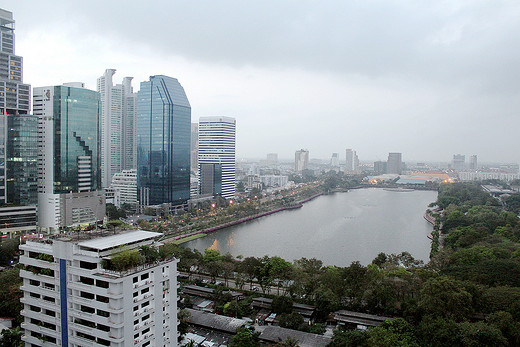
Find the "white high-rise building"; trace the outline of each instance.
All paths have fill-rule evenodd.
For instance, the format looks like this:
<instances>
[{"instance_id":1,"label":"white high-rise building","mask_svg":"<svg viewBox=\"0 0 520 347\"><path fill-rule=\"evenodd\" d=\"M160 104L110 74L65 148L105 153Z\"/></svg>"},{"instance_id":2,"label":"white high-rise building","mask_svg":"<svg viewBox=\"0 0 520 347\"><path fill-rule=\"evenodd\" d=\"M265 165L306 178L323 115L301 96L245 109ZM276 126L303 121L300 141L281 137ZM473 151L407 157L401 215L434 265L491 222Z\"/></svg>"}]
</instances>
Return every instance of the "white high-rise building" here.
<instances>
[{"instance_id":1,"label":"white high-rise building","mask_svg":"<svg viewBox=\"0 0 520 347\"><path fill-rule=\"evenodd\" d=\"M215 116L209 117L200 117L198 131L199 141L199 153L198 157L199 171L200 178L200 168L202 164L220 164L221 168L222 186L221 184L222 197L227 198L233 198L235 193L235 168L236 164L235 159L236 120L231 117Z\"/></svg>"},{"instance_id":2,"label":"white high-rise building","mask_svg":"<svg viewBox=\"0 0 520 347\"><path fill-rule=\"evenodd\" d=\"M122 84L113 85L112 77L116 71L115 69L107 69L103 75L97 79L97 90L101 96L101 157L102 187L109 187L114 174L120 172L125 169L131 169L136 167L136 161L135 156L136 152L135 129L137 96L133 91L131 84L132 77L125 77Z\"/></svg>"},{"instance_id":3,"label":"white high-rise building","mask_svg":"<svg viewBox=\"0 0 520 347\"><path fill-rule=\"evenodd\" d=\"M355 151L351 149L346 149L346 160L345 173L350 174L360 173L359 172L359 160L356 151Z\"/></svg>"},{"instance_id":4,"label":"white high-rise building","mask_svg":"<svg viewBox=\"0 0 520 347\"><path fill-rule=\"evenodd\" d=\"M128 204L135 207L137 204L137 171L134 169L130 170L123 170L122 172L114 174L111 184L110 188L114 193L114 204L116 207L120 207L124 204Z\"/></svg>"},{"instance_id":5,"label":"white high-rise building","mask_svg":"<svg viewBox=\"0 0 520 347\"><path fill-rule=\"evenodd\" d=\"M297 150L295 153L295 171L297 172L301 172L308 169L309 157L309 152L308 150L300 149L302 150Z\"/></svg>"},{"instance_id":6,"label":"white high-rise building","mask_svg":"<svg viewBox=\"0 0 520 347\"><path fill-rule=\"evenodd\" d=\"M138 346L177 346L177 259L173 258L155 262L138 254L142 261L138 264L117 260L117 253L126 252L137 254L141 246L157 247L155 239L163 234L137 230L109 236L105 235L85 233L73 236L61 234L46 238L29 240L21 247L20 263L25 267L19 272L23 282L21 288L23 295L21 302L24 307L21 313L24 319L21 326L24 331L22 338L26 346L110 346L115 347Z\"/></svg>"}]
</instances>

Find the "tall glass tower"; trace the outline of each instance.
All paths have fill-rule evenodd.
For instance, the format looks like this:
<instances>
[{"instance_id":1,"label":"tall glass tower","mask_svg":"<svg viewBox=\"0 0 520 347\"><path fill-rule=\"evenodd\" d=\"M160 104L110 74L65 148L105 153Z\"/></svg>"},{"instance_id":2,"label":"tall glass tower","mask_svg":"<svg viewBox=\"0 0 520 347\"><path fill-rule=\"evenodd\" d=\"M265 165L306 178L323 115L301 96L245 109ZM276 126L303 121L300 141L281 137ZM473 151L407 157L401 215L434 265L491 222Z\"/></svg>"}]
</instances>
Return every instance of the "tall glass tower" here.
<instances>
[{"instance_id":1,"label":"tall glass tower","mask_svg":"<svg viewBox=\"0 0 520 347\"><path fill-rule=\"evenodd\" d=\"M101 187L100 132L100 98L99 93L84 88L82 83L71 83L66 85L34 88L34 114L38 116L39 126L38 191L38 211L40 227L51 232L66 227L92 223L104 218L105 210L104 194Z\"/></svg>"},{"instance_id":2,"label":"tall glass tower","mask_svg":"<svg viewBox=\"0 0 520 347\"><path fill-rule=\"evenodd\" d=\"M27 114L30 109L29 101L30 99L30 85L23 83L23 61L22 57L15 55L15 23L12 12L0 9L0 205L7 202L6 181L6 169L7 155L6 151L7 133L7 119L8 115Z\"/></svg>"},{"instance_id":3,"label":"tall glass tower","mask_svg":"<svg viewBox=\"0 0 520 347\"><path fill-rule=\"evenodd\" d=\"M7 137L7 191L9 203L24 205L37 205L37 195L38 173L37 165L38 153L38 117L33 115L25 114L11 115L7 117L8 122Z\"/></svg>"},{"instance_id":4,"label":"tall glass tower","mask_svg":"<svg viewBox=\"0 0 520 347\"><path fill-rule=\"evenodd\" d=\"M190 165L191 109L188 99L183 88L177 79L162 75L150 76L149 81L141 82L138 94L137 109L137 177L138 197L141 205L155 205L165 203L176 205L184 204L190 197Z\"/></svg>"}]
</instances>

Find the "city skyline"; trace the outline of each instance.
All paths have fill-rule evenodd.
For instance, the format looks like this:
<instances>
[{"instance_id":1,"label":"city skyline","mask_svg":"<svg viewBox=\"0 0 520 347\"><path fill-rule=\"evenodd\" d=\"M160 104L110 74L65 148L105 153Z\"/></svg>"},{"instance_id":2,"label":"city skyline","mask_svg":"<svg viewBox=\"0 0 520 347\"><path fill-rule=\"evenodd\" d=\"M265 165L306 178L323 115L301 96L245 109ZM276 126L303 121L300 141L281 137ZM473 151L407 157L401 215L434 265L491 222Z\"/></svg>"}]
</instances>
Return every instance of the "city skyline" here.
<instances>
[{"instance_id":1,"label":"city skyline","mask_svg":"<svg viewBox=\"0 0 520 347\"><path fill-rule=\"evenodd\" d=\"M95 80L105 68L117 68L119 76L132 75L137 83L147 80L149 75L160 74L174 76L182 81L193 105L193 119L208 114L230 115L240 120L237 132L237 157L261 157L270 152L278 152L281 158L290 158L295 148L308 148L315 158L325 158L348 147L359 149L359 157L383 160L389 151L402 152L407 158L435 161L448 161L453 153L477 153L482 161L518 162L516 133L520 120L516 115L519 108L516 62L520 54L516 44L520 23L520 5L508 2L453 3L447 2L426 5L374 3L343 4L338 2L319 4L304 3L296 7L288 3L237 4L229 2L204 6L162 2L150 7L143 4L125 4L125 11L116 10L117 2L111 4L71 2L52 7L28 0L11 4L8 10L14 12L17 23L17 53L24 57L25 81L34 87L77 80L85 81L89 89L95 89ZM142 18L159 24L143 27L128 18ZM270 30L259 30L257 23L262 23Z\"/></svg>"}]
</instances>

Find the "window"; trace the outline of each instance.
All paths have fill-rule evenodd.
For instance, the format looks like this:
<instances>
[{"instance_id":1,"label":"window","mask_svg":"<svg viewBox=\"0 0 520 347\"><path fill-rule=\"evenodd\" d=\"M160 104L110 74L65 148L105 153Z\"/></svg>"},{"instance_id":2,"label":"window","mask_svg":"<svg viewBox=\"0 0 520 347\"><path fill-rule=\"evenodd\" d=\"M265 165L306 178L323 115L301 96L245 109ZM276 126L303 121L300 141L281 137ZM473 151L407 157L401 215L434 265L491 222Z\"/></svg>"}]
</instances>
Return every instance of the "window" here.
<instances>
[{"instance_id":1,"label":"window","mask_svg":"<svg viewBox=\"0 0 520 347\"><path fill-rule=\"evenodd\" d=\"M104 317L109 317L110 313L106 311L98 309L97 310L97 315Z\"/></svg>"},{"instance_id":2,"label":"window","mask_svg":"<svg viewBox=\"0 0 520 347\"><path fill-rule=\"evenodd\" d=\"M138 276L137 276L133 278L133 283L139 282L138 281Z\"/></svg>"},{"instance_id":3,"label":"window","mask_svg":"<svg viewBox=\"0 0 520 347\"><path fill-rule=\"evenodd\" d=\"M109 302L109 298L105 296L99 295L97 295L96 298L96 300L100 302L107 303Z\"/></svg>"},{"instance_id":4,"label":"window","mask_svg":"<svg viewBox=\"0 0 520 347\"><path fill-rule=\"evenodd\" d=\"M109 288L109 282L100 280L96 280L96 286L103 288Z\"/></svg>"},{"instance_id":5,"label":"window","mask_svg":"<svg viewBox=\"0 0 520 347\"><path fill-rule=\"evenodd\" d=\"M84 261L80 261L80 268L92 270L97 268L97 263L88 262Z\"/></svg>"},{"instance_id":6,"label":"window","mask_svg":"<svg viewBox=\"0 0 520 347\"><path fill-rule=\"evenodd\" d=\"M149 273L144 273L146 274L141 275L141 280L144 280L149 278Z\"/></svg>"},{"instance_id":7,"label":"window","mask_svg":"<svg viewBox=\"0 0 520 347\"><path fill-rule=\"evenodd\" d=\"M146 293L150 291L150 290L149 286L148 288L144 288L146 289L141 290L141 294L142 294Z\"/></svg>"},{"instance_id":8,"label":"window","mask_svg":"<svg viewBox=\"0 0 520 347\"><path fill-rule=\"evenodd\" d=\"M143 308L147 306L149 306L150 303L151 302L147 301L145 302L140 306Z\"/></svg>"}]
</instances>

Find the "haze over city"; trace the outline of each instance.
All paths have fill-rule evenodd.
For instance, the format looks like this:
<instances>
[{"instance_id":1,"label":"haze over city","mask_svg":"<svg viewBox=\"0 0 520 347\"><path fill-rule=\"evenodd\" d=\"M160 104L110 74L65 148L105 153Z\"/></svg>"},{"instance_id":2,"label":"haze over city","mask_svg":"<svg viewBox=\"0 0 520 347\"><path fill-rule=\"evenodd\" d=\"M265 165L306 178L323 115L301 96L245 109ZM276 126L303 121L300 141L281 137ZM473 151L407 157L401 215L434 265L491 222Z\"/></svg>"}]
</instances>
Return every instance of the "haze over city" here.
<instances>
[{"instance_id":1,"label":"haze over city","mask_svg":"<svg viewBox=\"0 0 520 347\"><path fill-rule=\"evenodd\" d=\"M292 158L297 148L309 149L311 158L329 158L332 152L343 152L345 148L356 148L361 159L385 161L388 151L403 152L403 160L449 161L453 153L478 154L480 161L518 162L519 95L520 21L520 3L511 1L444 1L426 4L407 1L340 2L276 1L251 2L229 1L180 2L72 1L52 3L25 0L0 4L16 14L16 52L24 58L24 81L35 87L83 80L88 88L95 89L95 81L107 67L117 69L115 81L133 75L135 89L152 74L164 74L178 78L185 89L192 107L192 121L206 115L227 115L237 118L237 157L264 157L267 152L278 152L280 158Z\"/></svg>"}]
</instances>

